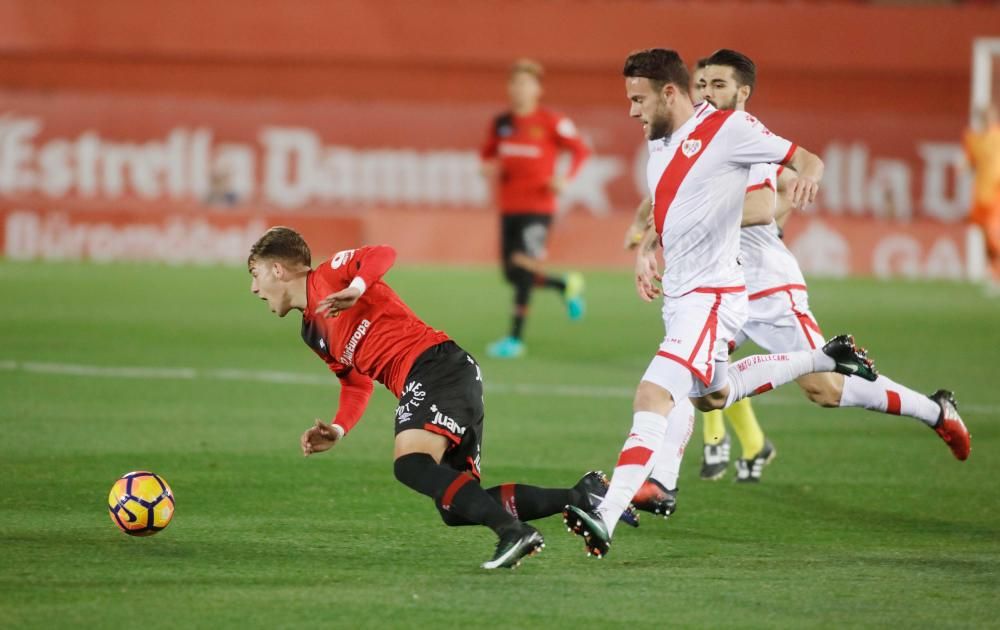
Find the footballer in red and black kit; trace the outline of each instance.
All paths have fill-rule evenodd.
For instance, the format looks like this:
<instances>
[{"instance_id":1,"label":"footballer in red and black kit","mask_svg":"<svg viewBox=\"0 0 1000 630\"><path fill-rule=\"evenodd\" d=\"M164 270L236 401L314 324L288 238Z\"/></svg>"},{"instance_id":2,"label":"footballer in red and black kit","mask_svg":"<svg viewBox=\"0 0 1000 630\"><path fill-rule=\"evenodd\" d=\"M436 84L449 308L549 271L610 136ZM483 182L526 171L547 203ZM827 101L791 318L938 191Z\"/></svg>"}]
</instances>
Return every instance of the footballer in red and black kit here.
<instances>
[{"instance_id":1,"label":"footballer in red and black kit","mask_svg":"<svg viewBox=\"0 0 1000 630\"><path fill-rule=\"evenodd\" d=\"M319 420L303 434L300 443L305 456L327 450L345 438L363 416L376 381L385 385L400 401L395 414L394 474L400 482L432 499L447 525L486 525L495 531L499 539L494 556L480 566L489 569L517 566L521 560L544 547L539 531L523 522L559 513L566 504L591 507L602 498L608 482L602 472L590 471L572 488L553 489L510 483L484 489L479 482L480 451L484 416L482 374L476 361L445 334L423 323L382 278L395 261L396 251L384 245L357 248L341 252L312 269L310 249L299 233L283 226L269 229L252 247L248 261L253 293L267 302L272 312L282 317L292 310L302 311L302 339L332 370L341 382L339 406L332 423Z\"/></svg>"},{"instance_id":2,"label":"footballer in red and black kit","mask_svg":"<svg viewBox=\"0 0 1000 630\"><path fill-rule=\"evenodd\" d=\"M510 335L489 347L491 356L506 358L521 356L524 352L522 333L533 287L554 289L563 295L570 319L579 319L583 314L583 280L579 273L565 276L548 275L543 266L548 236L559 193L578 172L591 153L569 118L540 106L542 67L534 61L523 59L513 65L508 83L511 109L497 116L492 122L480 152L485 174L495 176L501 219L501 251L504 276L514 290L514 311ZM570 165L564 176L556 173L556 160L562 152L570 153Z\"/></svg>"}]
</instances>

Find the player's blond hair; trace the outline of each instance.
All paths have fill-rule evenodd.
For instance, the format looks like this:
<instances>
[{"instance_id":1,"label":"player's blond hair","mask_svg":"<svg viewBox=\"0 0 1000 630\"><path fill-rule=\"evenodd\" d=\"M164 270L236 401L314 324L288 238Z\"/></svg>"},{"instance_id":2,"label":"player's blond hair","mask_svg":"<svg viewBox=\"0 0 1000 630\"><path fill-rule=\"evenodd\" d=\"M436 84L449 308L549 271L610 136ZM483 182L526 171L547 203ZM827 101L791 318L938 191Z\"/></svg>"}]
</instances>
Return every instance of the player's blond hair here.
<instances>
[{"instance_id":1,"label":"player's blond hair","mask_svg":"<svg viewBox=\"0 0 1000 630\"><path fill-rule=\"evenodd\" d=\"M254 263L258 260L265 259L275 260L292 265L303 265L307 267L311 266L311 250L301 234L291 228L282 226L275 226L266 231L251 247L247 262L248 270L252 268Z\"/></svg>"},{"instance_id":2,"label":"player's blond hair","mask_svg":"<svg viewBox=\"0 0 1000 630\"><path fill-rule=\"evenodd\" d=\"M538 62L529 58L518 58L511 66L509 75L513 76L519 73L527 73L540 80L544 77L544 67Z\"/></svg>"}]
</instances>

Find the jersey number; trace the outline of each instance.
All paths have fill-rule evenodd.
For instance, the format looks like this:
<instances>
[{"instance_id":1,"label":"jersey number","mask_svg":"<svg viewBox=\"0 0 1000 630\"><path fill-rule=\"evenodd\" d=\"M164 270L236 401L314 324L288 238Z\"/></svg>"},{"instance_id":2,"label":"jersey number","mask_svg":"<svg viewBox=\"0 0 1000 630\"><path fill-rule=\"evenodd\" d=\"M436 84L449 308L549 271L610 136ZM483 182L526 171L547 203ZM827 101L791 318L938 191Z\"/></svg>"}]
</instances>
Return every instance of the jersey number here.
<instances>
[{"instance_id":1,"label":"jersey number","mask_svg":"<svg viewBox=\"0 0 1000 630\"><path fill-rule=\"evenodd\" d=\"M355 249L341 251L332 257L330 264L332 269L337 269L350 260L354 253Z\"/></svg>"}]
</instances>

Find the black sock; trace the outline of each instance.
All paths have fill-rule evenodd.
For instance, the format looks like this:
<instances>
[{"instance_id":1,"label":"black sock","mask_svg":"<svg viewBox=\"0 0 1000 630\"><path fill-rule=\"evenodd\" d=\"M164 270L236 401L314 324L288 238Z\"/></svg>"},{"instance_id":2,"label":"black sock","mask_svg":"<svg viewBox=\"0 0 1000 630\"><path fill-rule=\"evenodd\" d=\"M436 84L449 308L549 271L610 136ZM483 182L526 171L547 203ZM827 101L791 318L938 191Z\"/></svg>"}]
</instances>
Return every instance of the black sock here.
<instances>
[{"instance_id":1,"label":"black sock","mask_svg":"<svg viewBox=\"0 0 1000 630\"><path fill-rule=\"evenodd\" d=\"M430 455L423 453L411 453L400 457L395 461L394 470L396 478L402 483L422 494L433 498L442 514L452 513L471 523L484 525L498 533L502 530L517 523L517 519L504 510L502 506L487 493L476 480L466 474L436 463Z\"/></svg>"},{"instance_id":2,"label":"black sock","mask_svg":"<svg viewBox=\"0 0 1000 630\"><path fill-rule=\"evenodd\" d=\"M528 485L511 483L487 488L486 492L495 500L502 505L506 511L519 520L528 521L546 517L562 512L566 505L575 505L580 502L579 492L574 489L556 489L544 488Z\"/></svg>"},{"instance_id":3,"label":"black sock","mask_svg":"<svg viewBox=\"0 0 1000 630\"><path fill-rule=\"evenodd\" d=\"M556 289L561 293L565 292L567 286L565 280L559 276L553 276L537 275L535 278L535 284L540 287Z\"/></svg>"},{"instance_id":4,"label":"black sock","mask_svg":"<svg viewBox=\"0 0 1000 630\"><path fill-rule=\"evenodd\" d=\"M532 287L532 279L529 273L525 271L515 274L514 291L514 312L512 320L511 337L517 339L521 339L523 332L524 321L528 311Z\"/></svg>"}]
</instances>

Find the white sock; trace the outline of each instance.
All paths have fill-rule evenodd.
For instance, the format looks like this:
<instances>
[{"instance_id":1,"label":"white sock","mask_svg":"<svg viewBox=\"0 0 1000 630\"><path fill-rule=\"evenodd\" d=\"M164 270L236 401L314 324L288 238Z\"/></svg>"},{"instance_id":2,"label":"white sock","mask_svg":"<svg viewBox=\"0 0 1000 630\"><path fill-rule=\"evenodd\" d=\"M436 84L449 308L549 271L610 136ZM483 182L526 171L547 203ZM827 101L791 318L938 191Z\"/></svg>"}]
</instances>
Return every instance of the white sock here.
<instances>
[{"instance_id":1,"label":"white sock","mask_svg":"<svg viewBox=\"0 0 1000 630\"><path fill-rule=\"evenodd\" d=\"M667 417L667 428L663 443L654 458L654 463L650 477L662 485L666 489L671 490L676 489L681 464L686 446L692 435L695 421L694 408L689 399L685 399L676 405L673 411Z\"/></svg>"},{"instance_id":2,"label":"white sock","mask_svg":"<svg viewBox=\"0 0 1000 630\"><path fill-rule=\"evenodd\" d=\"M653 456L663 442L668 422L667 418L654 412L635 412L633 418L633 425L622 449L611 479L609 488L603 501L597 510L611 535L621 515L649 474L654 462Z\"/></svg>"},{"instance_id":3,"label":"white sock","mask_svg":"<svg viewBox=\"0 0 1000 630\"><path fill-rule=\"evenodd\" d=\"M889 414L911 416L932 427L937 423L941 411L939 405L928 397L899 384L884 376L880 375L874 383L854 376L845 378L839 407L861 407Z\"/></svg>"},{"instance_id":4,"label":"white sock","mask_svg":"<svg viewBox=\"0 0 1000 630\"><path fill-rule=\"evenodd\" d=\"M801 351L782 354L754 355L745 358L730 366L727 373L727 380L729 388L729 395L726 403L727 407L741 399L760 394L790 382L806 374L817 372L829 372L834 370L836 362L819 349L809 351Z\"/></svg>"}]
</instances>

